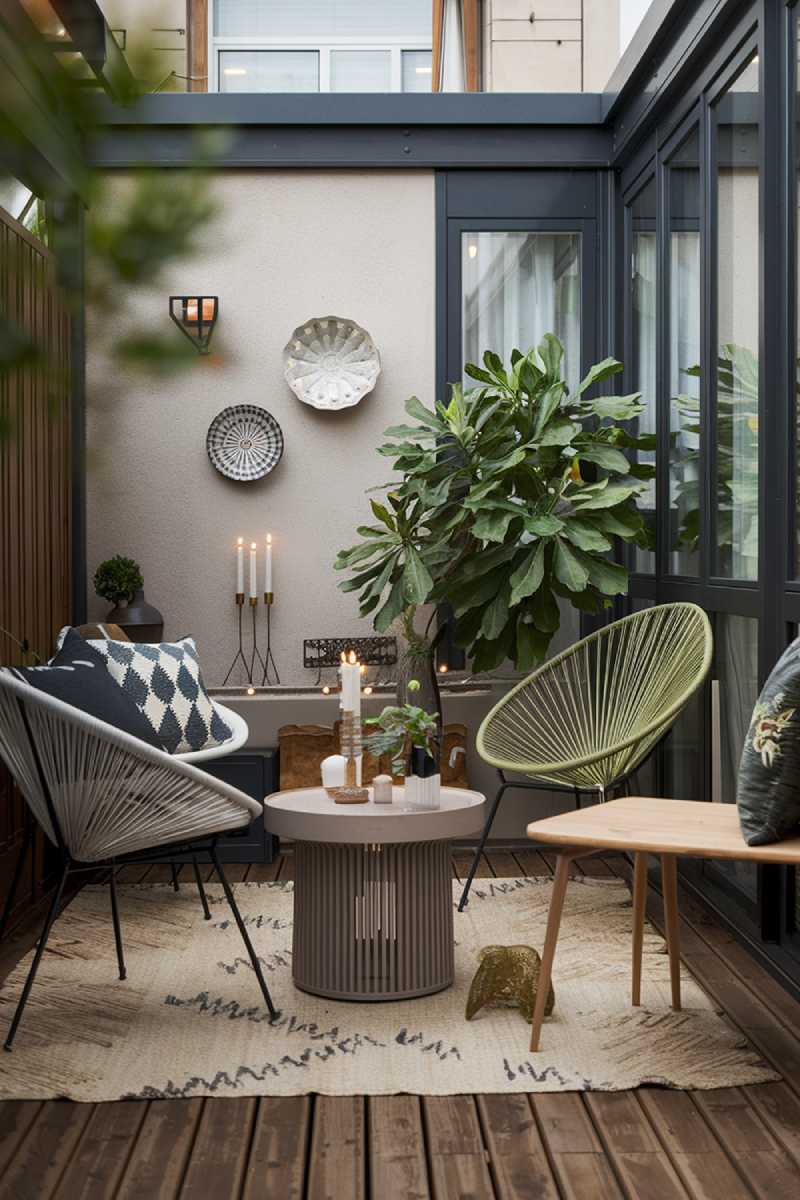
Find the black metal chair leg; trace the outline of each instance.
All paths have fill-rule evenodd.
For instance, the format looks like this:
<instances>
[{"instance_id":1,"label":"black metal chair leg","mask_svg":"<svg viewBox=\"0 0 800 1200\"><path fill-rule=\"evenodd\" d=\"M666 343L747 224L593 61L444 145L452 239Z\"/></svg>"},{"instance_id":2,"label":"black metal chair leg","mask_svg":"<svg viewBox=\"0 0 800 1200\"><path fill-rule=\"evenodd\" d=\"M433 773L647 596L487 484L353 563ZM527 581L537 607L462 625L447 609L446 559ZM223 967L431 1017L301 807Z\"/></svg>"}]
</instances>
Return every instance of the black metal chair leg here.
<instances>
[{"instance_id":1,"label":"black metal chair leg","mask_svg":"<svg viewBox=\"0 0 800 1200\"><path fill-rule=\"evenodd\" d=\"M124 980L126 975L118 907L118 901L116 883L116 869L112 862L110 874L110 886L112 917L119 974L119 979Z\"/></svg>"},{"instance_id":2,"label":"black metal chair leg","mask_svg":"<svg viewBox=\"0 0 800 1200\"><path fill-rule=\"evenodd\" d=\"M262 971L260 962L251 941L235 900L234 895L218 857L216 850L213 846L210 852L213 864L222 884L228 902L247 950L269 1012L272 1017L276 1017L278 1013L274 1006Z\"/></svg>"},{"instance_id":3,"label":"black metal chair leg","mask_svg":"<svg viewBox=\"0 0 800 1200\"><path fill-rule=\"evenodd\" d=\"M32 841L33 823L26 814L22 845L16 862L12 879L6 898L0 922L0 941L4 937L8 921L10 917L28 850Z\"/></svg>"},{"instance_id":4,"label":"black metal chair leg","mask_svg":"<svg viewBox=\"0 0 800 1200\"><path fill-rule=\"evenodd\" d=\"M469 891L494 820L496 815L500 800L505 790L514 785L503 780L496 794L490 813L483 830L479 844L476 850L458 906L458 911L462 912L468 901Z\"/></svg>"},{"instance_id":5,"label":"black metal chair leg","mask_svg":"<svg viewBox=\"0 0 800 1200\"><path fill-rule=\"evenodd\" d=\"M5 1051L10 1051L25 1007L39 967L40 961L45 950L52 926L57 916L64 887L69 870L69 861L65 859L60 878L50 905L34 957L11 1023L4 1045Z\"/></svg>"},{"instance_id":6,"label":"black metal chair leg","mask_svg":"<svg viewBox=\"0 0 800 1200\"><path fill-rule=\"evenodd\" d=\"M212 915L210 911L202 879L200 874L199 865L196 856L192 855L192 861L196 883L200 897L204 912L204 920L210 920Z\"/></svg>"},{"instance_id":7,"label":"black metal chair leg","mask_svg":"<svg viewBox=\"0 0 800 1200\"><path fill-rule=\"evenodd\" d=\"M170 863L172 878L172 882L174 891L177 892L179 891L179 885L177 868L175 862Z\"/></svg>"}]
</instances>

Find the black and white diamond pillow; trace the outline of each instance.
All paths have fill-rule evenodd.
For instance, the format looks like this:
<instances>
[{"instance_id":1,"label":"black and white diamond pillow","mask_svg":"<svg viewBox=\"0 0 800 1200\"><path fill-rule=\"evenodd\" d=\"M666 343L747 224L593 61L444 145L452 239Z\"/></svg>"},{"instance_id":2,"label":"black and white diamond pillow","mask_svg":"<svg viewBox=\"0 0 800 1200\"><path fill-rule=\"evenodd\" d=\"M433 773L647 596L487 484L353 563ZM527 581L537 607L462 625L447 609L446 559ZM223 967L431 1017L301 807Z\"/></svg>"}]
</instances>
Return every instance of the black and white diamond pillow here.
<instances>
[{"instance_id":1,"label":"black and white diamond pillow","mask_svg":"<svg viewBox=\"0 0 800 1200\"><path fill-rule=\"evenodd\" d=\"M109 672L136 704L168 752L173 753L186 753L220 745L232 737L232 731L219 715L203 683L194 639L186 638L176 643L140 643L93 639L89 642L104 658Z\"/></svg>"}]
</instances>

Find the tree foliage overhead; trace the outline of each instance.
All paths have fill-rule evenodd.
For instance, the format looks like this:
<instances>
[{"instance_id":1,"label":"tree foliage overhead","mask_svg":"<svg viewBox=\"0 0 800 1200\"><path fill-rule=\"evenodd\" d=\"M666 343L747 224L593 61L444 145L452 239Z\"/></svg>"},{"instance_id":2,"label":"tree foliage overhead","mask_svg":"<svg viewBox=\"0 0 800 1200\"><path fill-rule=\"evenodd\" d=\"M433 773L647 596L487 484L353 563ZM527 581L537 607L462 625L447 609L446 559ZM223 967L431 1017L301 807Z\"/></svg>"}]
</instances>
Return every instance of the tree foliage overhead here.
<instances>
[{"instance_id":1,"label":"tree foliage overhead","mask_svg":"<svg viewBox=\"0 0 800 1200\"><path fill-rule=\"evenodd\" d=\"M541 662L560 621L558 598L564 597L582 611L597 612L628 587L627 570L609 557L615 538L647 546L649 535L635 502L654 469L630 460L628 451L654 448L654 436L636 437L621 427L643 412L639 394L616 396L592 394L596 386L623 369L613 357L594 365L572 395L563 376L563 346L553 334L546 334L538 348L524 354L514 349L508 368L492 351L485 354L482 367L469 363L464 370L479 386L466 391L454 384L449 402L429 409L413 396L405 406L412 423L390 427L379 453L390 459L399 480L386 485L386 501L370 500L375 523L358 527L359 543L338 554L335 567L352 573L341 589L358 592L361 616L371 615L379 633L426 602L448 602L455 615L455 641L467 648L476 671L491 669L508 657L522 670Z\"/></svg>"}]
</instances>

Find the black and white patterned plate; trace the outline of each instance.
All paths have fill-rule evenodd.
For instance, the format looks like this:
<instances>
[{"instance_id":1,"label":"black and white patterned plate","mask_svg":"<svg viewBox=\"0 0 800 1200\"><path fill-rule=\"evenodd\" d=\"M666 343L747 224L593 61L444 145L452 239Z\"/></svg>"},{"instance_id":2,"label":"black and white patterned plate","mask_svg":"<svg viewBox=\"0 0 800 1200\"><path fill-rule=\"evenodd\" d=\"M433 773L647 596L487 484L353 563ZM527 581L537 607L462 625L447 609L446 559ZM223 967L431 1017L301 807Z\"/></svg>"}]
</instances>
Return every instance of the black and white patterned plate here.
<instances>
[{"instance_id":1,"label":"black and white patterned plate","mask_svg":"<svg viewBox=\"0 0 800 1200\"><path fill-rule=\"evenodd\" d=\"M284 447L283 433L276 419L266 409L253 405L239 405L226 408L216 416L209 427L206 440L207 453L212 464L224 476L239 481L252 481L260 479L272 471L281 459Z\"/></svg>"}]
</instances>

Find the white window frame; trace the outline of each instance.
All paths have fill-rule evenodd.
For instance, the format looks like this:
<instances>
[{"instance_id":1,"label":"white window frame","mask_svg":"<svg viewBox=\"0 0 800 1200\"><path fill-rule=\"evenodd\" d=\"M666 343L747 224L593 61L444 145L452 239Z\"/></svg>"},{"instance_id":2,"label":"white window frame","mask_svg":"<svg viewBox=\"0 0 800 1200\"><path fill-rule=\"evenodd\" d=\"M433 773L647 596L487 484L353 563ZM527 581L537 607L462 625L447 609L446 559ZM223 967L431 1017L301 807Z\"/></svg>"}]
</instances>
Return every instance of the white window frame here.
<instances>
[{"instance_id":1,"label":"white window frame","mask_svg":"<svg viewBox=\"0 0 800 1200\"><path fill-rule=\"evenodd\" d=\"M252 37L223 37L214 35L213 2L209 4L208 27L208 51L209 77L207 84L209 91L220 92L220 51L295 51L312 50L319 54L319 93L330 93L330 55L333 50L389 51L391 56L390 81L390 92L402 92L402 51L425 51L432 53L431 39L398 37L382 39L328 38L323 41L318 39L301 37L288 40L284 38Z\"/></svg>"}]
</instances>

